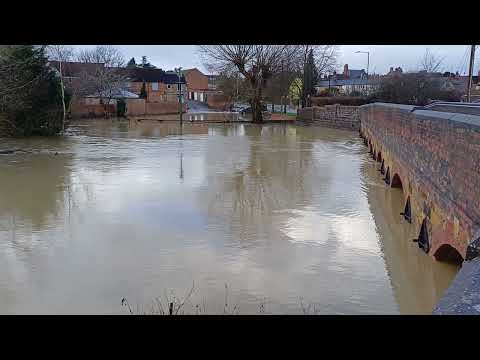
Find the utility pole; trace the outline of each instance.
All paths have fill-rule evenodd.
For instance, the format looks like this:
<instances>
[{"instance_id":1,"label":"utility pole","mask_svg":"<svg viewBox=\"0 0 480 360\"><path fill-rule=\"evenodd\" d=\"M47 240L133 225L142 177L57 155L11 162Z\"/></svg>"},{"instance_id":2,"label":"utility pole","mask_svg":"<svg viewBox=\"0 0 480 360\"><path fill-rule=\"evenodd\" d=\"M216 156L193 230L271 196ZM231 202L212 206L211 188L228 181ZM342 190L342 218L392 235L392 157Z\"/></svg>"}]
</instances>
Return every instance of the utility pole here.
<instances>
[{"instance_id":1,"label":"utility pole","mask_svg":"<svg viewBox=\"0 0 480 360\"><path fill-rule=\"evenodd\" d=\"M178 76L177 90L178 94L179 102L179 110L180 130L180 134L182 137L183 133L183 118L182 97L182 92L181 71L182 69L183 68L179 67L174 69ZM182 149L180 152L180 178L182 181L184 176L183 167L183 140L180 144L180 145Z\"/></svg>"},{"instance_id":2,"label":"utility pole","mask_svg":"<svg viewBox=\"0 0 480 360\"><path fill-rule=\"evenodd\" d=\"M475 45L471 45L470 63L469 68L469 72L467 94L467 102L471 102L471 95L472 79L474 63L475 49L476 46Z\"/></svg>"},{"instance_id":3,"label":"utility pole","mask_svg":"<svg viewBox=\"0 0 480 360\"><path fill-rule=\"evenodd\" d=\"M354 53L362 53L367 54L367 63L366 80L366 84L367 90L368 92L369 76L369 51L357 51Z\"/></svg>"},{"instance_id":4,"label":"utility pole","mask_svg":"<svg viewBox=\"0 0 480 360\"><path fill-rule=\"evenodd\" d=\"M179 100L180 110L179 109L180 114L179 115L180 123L180 127L182 127L183 121L183 117L182 100L182 96L181 77L181 67L177 68L175 68L175 72L177 72L178 78L178 88L177 86Z\"/></svg>"}]
</instances>

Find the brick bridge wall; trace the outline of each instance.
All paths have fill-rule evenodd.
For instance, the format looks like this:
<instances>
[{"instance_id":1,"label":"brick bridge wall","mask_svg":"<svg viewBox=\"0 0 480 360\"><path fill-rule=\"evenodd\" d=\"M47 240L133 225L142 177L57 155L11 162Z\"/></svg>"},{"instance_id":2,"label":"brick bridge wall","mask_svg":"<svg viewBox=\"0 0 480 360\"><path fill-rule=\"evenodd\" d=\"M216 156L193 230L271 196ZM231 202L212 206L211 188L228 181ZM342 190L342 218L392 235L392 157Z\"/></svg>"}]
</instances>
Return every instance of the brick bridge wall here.
<instances>
[{"instance_id":1,"label":"brick bridge wall","mask_svg":"<svg viewBox=\"0 0 480 360\"><path fill-rule=\"evenodd\" d=\"M353 130L358 130L360 126L359 113L359 106L347 106L336 104L334 105L327 105L320 107L313 107L298 109L297 120L314 123L323 126L334 128Z\"/></svg>"},{"instance_id":2,"label":"brick bridge wall","mask_svg":"<svg viewBox=\"0 0 480 360\"><path fill-rule=\"evenodd\" d=\"M360 106L361 134L367 140L377 157L381 153L381 158L385 160L385 171L389 166L391 180L397 173L402 183L405 200L410 196L412 211L412 226L417 226L418 232L425 217L430 241L430 254L441 260L442 252L452 250L447 244L454 248L465 259L467 248L480 226L480 116L423 110L411 111L413 106L379 103Z\"/></svg>"}]
</instances>

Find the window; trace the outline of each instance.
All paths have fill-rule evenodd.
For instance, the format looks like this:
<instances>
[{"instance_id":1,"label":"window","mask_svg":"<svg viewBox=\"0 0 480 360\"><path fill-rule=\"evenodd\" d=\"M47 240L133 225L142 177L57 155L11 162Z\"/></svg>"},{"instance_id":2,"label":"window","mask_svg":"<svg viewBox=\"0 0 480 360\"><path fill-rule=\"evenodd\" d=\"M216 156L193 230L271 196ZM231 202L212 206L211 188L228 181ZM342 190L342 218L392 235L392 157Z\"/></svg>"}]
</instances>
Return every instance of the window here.
<instances>
[{"instance_id":1,"label":"window","mask_svg":"<svg viewBox=\"0 0 480 360\"><path fill-rule=\"evenodd\" d=\"M153 82L152 85L152 91L158 91L159 87L159 86L158 82Z\"/></svg>"},{"instance_id":2,"label":"window","mask_svg":"<svg viewBox=\"0 0 480 360\"><path fill-rule=\"evenodd\" d=\"M169 85L168 83L167 88L170 89L171 87L170 83Z\"/></svg>"}]
</instances>

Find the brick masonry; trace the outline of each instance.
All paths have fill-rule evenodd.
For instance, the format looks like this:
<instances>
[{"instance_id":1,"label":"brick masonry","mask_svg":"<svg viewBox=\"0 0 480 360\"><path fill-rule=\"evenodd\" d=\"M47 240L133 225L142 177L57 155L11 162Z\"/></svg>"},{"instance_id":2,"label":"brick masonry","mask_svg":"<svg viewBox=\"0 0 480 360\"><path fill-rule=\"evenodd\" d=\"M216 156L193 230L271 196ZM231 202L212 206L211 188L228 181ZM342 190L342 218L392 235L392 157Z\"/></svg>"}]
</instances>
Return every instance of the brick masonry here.
<instances>
[{"instance_id":1,"label":"brick masonry","mask_svg":"<svg viewBox=\"0 0 480 360\"><path fill-rule=\"evenodd\" d=\"M480 116L424 110L413 110L412 106L392 104L375 103L359 107L359 115L361 126L361 132L370 142L376 155L381 154L381 158L385 160L385 169L390 168L391 179L397 174L401 179L405 200L410 195L412 208L412 225L420 229L423 220L427 219L429 236L431 244L429 253L442 261L442 252L453 247L464 259L469 245L480 226Z\"/></svg>"},{"instance_id":2,"label":"brick masonry","mask_svg":"<svg viewBox=\"0 0 480 360\"><path fill-rule=\"evenodd\" d=\"M209 93L207 96L207 103L209 107L217 110L224 111L228 111L230 108L231 102L229 98L225 95L223 94Z\"/></svg>"},{"instance_id":3,"label":"brick masonry","mask_svg":"<svg viewBox=\"0 0 480 360\"><path fill-rule=\"evenodd\" d=\"M194 69L190 69L185 71L185 77L187 84L188 91L208 90L208 77L202 73L202 72L195 68Z\"/></svg>"},{"instance_id":4,"label":"brick masonry","mask_svg":"<svg viewBox=\"0 0 480 360\"><path fill-rule=\"evenodd\" d=\"M143 99L127 99L127 116L153 115L174 114L179 112L179 103L174 101L164 101L155 103L147 102ZM182 103L183 111L184 113L186 110L186 105Z\"/></svg>"},{"instance_id":5,"label":"brick masonry","mask_svg":"<svg viewBox=\"0 0 480 360\"><path fill-rule=\"evenodd\" d=\"M320 107L313 107L298 109L297 120L305 122L308 122L322 126L341 129L355 130L359 130L360 126L359 111L359 106L347 106L337 104L333 105L327 105Z\"/></svg>"}]
</instances>

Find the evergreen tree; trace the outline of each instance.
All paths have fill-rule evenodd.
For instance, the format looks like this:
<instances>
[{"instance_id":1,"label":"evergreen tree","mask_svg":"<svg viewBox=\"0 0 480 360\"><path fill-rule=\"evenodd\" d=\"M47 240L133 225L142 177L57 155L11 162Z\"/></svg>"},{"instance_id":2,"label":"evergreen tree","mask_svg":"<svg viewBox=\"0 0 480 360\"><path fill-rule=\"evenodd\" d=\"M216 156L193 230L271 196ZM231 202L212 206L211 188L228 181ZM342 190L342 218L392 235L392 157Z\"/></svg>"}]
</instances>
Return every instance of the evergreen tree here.
<instances>
[{"instance_id":1,"label":"evergreen tree","mask_svg":"<svg viewBox=\"0 0 480 360\"><path fill-rule=\"evenodd\" d=\"M56 134L62 130L63 120L63 110L59 75L49 66L44 46L20 45L10 45L0 47L0 106L0 118L3 118L3 122L0 126L10 135L27 136L35 134L44 135Z\"/></svg>"},{"instance_id":2,"label":"evergreen tree","mask_svg":"<svg viewBox=\"0 0 480 360\"><path fill-rule=\"evenodd\" d=\"M132 57L127 64L127 68L135 68L136 66L136 62L134 57Z\"/></svg>"},{"instance_id":3,"label":"evergreen tree","mask_svg":"<svg viewBox=\"0 0 480 360\"><path fill-rule=\"evenodd\" d=\"M303 90L302 103L303 106L307 106L311 105L306 103L309 96L315 95L315 87L317 80L318 76L314 60L313 51L314 50L310 50L305 67L304 74Z\"/></svg>"},{"instance_id":4,"label":"evergreen tree","mask_svg":"<svg viewBox=\"0 0 480 360\"><path fill-rule=\"evenodd\" d=\"M145 80L142 85L142 87L140 93L140 98L146 99L147 97L146 85Z\"/></svg>"},{"instance_id":5,"label":"evergreen tree","mask_svg":"<svg viewBox=\"0 0 480 360\"><path fill-rule=\"evenodd\" d=\"M147 58L146 56L142 56L142 64L140 66L143 68L148 68L155 69L156 67L148 62L147 63Z\"/></svg>"}]
</instances>

